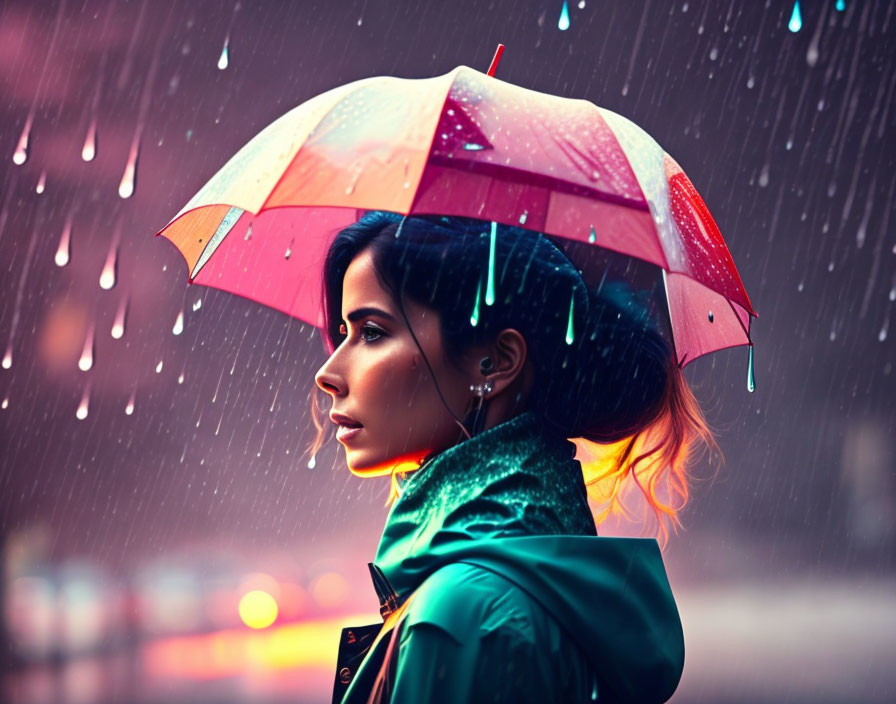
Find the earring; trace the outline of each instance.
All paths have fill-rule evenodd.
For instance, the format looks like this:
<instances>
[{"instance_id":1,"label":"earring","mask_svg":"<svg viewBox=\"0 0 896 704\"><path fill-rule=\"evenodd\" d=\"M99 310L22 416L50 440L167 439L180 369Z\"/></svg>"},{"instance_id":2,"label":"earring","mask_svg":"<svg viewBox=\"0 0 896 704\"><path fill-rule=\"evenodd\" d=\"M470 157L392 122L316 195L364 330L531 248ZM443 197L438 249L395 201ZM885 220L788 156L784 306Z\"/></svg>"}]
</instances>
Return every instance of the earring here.
<instances>
[{"instance_id":1,"label":"earring","mask_svg":"<svg viewBox=\"0 0 896 704\"><path fill-rule=\"evenodd\" d=\"M482 398L493 390L493 382L489 380L483 384L471 385L469 390L477 397Z\"/></svg>"},{"instance_id":2,"label":"earring","mask_svg":"<svg viewBox=\"0 0 896 704\"><path fill-rule=\"evenodd\" d=\"M483 376L486 376L494 370L494 363L490 357L486 356L480 362L480 369Z\"/></svg>"}]
</instances>

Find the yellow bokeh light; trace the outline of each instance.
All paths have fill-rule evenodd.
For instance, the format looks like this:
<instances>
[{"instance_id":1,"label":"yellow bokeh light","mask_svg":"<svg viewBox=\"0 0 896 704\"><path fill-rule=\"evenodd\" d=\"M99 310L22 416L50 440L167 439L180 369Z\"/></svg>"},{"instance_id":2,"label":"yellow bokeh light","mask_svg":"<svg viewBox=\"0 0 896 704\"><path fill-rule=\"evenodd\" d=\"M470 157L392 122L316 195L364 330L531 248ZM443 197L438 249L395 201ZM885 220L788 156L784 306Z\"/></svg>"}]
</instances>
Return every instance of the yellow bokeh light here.
<instances>
[{"instance_id":1,"label":"yellow bokeh light","mask_svg":"<svg viewBox=\"0 0 896 704\"><path fill-rule=\"evenodd\" d=\"M240 600L238 608L240 617L245 624L251 628L260 629L270 626L277 619L278 609L276 601L269 593L261 590L252 590L245 594Z\"/></svg>"}]
</instances>

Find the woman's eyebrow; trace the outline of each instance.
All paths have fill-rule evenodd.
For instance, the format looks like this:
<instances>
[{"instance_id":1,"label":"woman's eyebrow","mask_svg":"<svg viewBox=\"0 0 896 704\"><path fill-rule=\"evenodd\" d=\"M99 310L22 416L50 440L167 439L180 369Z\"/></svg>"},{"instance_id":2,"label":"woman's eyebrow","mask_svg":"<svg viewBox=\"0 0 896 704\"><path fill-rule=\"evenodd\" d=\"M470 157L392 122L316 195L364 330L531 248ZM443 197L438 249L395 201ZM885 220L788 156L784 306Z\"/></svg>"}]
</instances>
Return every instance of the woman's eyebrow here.
<instances>
[{"instance_id":1,"label":"woman's eyebrow","mask_svg":"<svg viewBox=\"0 0 896 704\"><path fill-rule=\"evenodd\" d=\"M395 321L394 317L385 311L375 307L363 307L351 312L346 316L349 322L355 323L360 319L369 315L378 315L390 321Z\"/></svg>"}]
</instances>

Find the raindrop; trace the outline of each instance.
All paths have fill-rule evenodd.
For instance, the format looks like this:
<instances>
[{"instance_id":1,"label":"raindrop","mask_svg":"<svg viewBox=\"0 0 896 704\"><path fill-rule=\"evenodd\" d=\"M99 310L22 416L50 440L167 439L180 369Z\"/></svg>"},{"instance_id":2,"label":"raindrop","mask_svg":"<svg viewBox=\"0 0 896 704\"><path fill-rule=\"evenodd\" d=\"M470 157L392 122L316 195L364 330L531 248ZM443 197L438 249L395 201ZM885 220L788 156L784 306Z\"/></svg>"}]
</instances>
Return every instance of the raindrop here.
<instances>
[{"instance_id":1,"label":"raindrop","mask_svg":"<svg viewBox=\"0 0 896 704\"><path fill-rule=\"evenodd\" d=\"M223 70L228 67L229 60L229 56L228 47L229 37L225 39L223 48L217 64L218 69Z\"/></svg>"},{"instance_id":2,"label":"raindrop","mask_svg":"<svg viewBox=\"0 0 896 704\"><path fill-rule=\"evenodd\" d=\"M16 165L20 165L24 164L28 156L29 138L33 117L29 114L25 125L13 155L13 161Z\"/></svg>"},{"instance_id":3,"label":"raindrop","mask_svg":"<svg viewBox=\"0 0 896 704\"><path fill-rule=\"evenodd\" d=\"M787 139L786 146L786 150L790 151L792 149L793 143L793 138L791 137Z\"/></svg>"},{"instance_id":4,"label":"raindrop","mask_svg":"<svg viewBox=\"0 0 896 704\"><path fill-rule=\"evenodd\" d=\"M178 378L178 384L183 384L184 380L184 374L185 373L181 372Z\"/></svg>"},{"instance_id":5,"label":"raindrop","mask_svg":"<svg viewBox=\"0 0 896 704\"><path fill-rule=\"evenodd\" d=\"M357 22L357 26L361 26L362 24L362 19L360 16ZM312 459L313 461L313 458Z\"/></svg>"},{"instance_id":6,"label":"raindrop","mask_svg":"<svg viewBox=\"0 0 896 704\"><path fill-rule=\"evenodd\" d=\"M889 299L892 303L892 301L896 301L896 286L895 286L890 290L889 295Z\"/></svg>"},{"instance_id":7,"label":"raindrop","mask_svg":"<svg viewBox=\"0 0 896 704\"><path fill-rule=\"evenodd\" d=\"M755 83L755 79L753 75L749 75L747 82L747 87L748 89L752 89L754 87Z\"/></svg>"},{"instance_id":8,"label":"raindrop","mask_svg":"<svg viewBox=\"0 0 896 704\"><path fill-rule=\"evenodd\" d=\"M481 279L477 284L476 300L473 312L470 319L471 326L475 326L478 324L479 316L479 302L481 290ZM8 366L4 367L8 369Z\"/></svg>"},{"instance_id":9,"label":"raindrop","mask_svg":"<svg viewBox=\"0 0 896 704\"><path fill-rule=\"evenodd\" d=\"M89 392L89 383L85 388L78 408L76 412L76 416L80 421L86 418L88 414Z\"/></svg>"},{"instance_id":10,"label":"raindrop","mask_svg":"<svg viewBox=\"0 0 896 704\"><path fill-rule=\"evenodd\" d=\"M878 335L878 341L883 342L887 339L888 329L889 318L887 318L884 323Z\"/></svg>"},{"instance_id":11,"label":"raindrop","mask_svg":"<svg viewBox=\"0 0 896 704\"><path fill-rule=\"evenodd\" d=\"M111 336L115 339L120 339L124 334L127 305L127 296L123 296L121 300L116 315L111 331Z\"/></svg>"},{"instance_id":12,"label":"raindrop","mask_svg":"<svg viewBox=\"0 0 896 704\"><path fill-rule=\"evenodd\" d=\"M711 61L715 61L718 57L718 48L714 47L715 48L712 48L710 52L709 57Z\"/></svg>"},{"instance_id":13,"label":"raindrop","mask_svg":"<svg viewBox=\"0 0 896 704\"><path fill-rule=\"evenodd\" d=\"M136 390L134 390L131 394L125 410L126 415L132 415L134 410Z\"/></svg>"},{"instance_id":14,"label":"raindrop","mask_svg":"<svg viewBox=\"0 0 896 704\"><path fill-rule=\"evenodd\" d=\"M244 241L248 241L251 239L252 233L252 222L250 222L247 228L246 232L244 236Z\"/></svg>"},{"instance_id":15,"label":"raindrop","mask_svg":"<svg viewBox=\"0 0 896 704\"><path fill-rule=\"evenodd\" d=\"M596 234L595 229L593 225L591 225L590 229L590 233L588 239L589 243L593 243L592 244L596 242Z\"/></svg>"},{"instance_id":16,"label":"raindrop","mask_svg":"<svg viewBox=\"0 0 896 704\"><path fill-rule=\"evenodd\" d=\"M162 371L163 365L163 360L160 360L157 365L155 369L156 373L160 373Z\"/></svg>"},{"instance_id":17,"label":"raindrop","mask_svg":"<svg viewBox=\"0 0 896 704\"><path fill-rule=\"evenodd\" d=\"M200 309L202 304L202 302L201 298L195 301L192 307L192 309L194 312Z\"/></svg>"},{"instance_id":18,"label":"raindrop","mask_svg":"<svg viewBox=\"0 0 896 704\"><path fill-rule=\"evenodd\" d=\"M83 161L88 162L92 161L95 157L96 153L96 119L94 118L89 127L83 147L81 155Z\"/></svg>"},{"instance_id":19,"label":"raindrop","mask_svg":"<svg viewBox=\"0 0 896 704\"><path fill-rule=\"evenodd\" d=\"M841 11L841 12L845 10L845 0L836 0L836 4L835 6L836 10Z\"/></svg>"},{"instance_id":20,"label":"raindrop","mask_svg":"<svg viewBox=\"0 0 896 704\"><path fill-rule=\"evenodd\" d=\"M528 211L524 211L524 213L520 215L519 219L519 223L521 224L525 224L527 219L528 213Z\"/></svg>"},{"instance_id":21,"label":"raindrop","mask_svg":"<svg viewBox=\"0 0 896 704\"><path fill-rule=\"evenodd\" d=\"M92 323L88 330L81 356L78 363L79 369L86 372L92 368L94 359L94 326Z\"/></svg>"},{"instance_id":22,"label":"raindrop","mask_svg":"<svg viewBox=\"0 0 896 704\"><path fill-rule=\"evenodd\" d=\"M307 464L307 468L309 469L313 469L315 467L316 463L316 454L312 455L312 456ZM359 23L360 25L360 21L359 19Z\"/></svg>"},{"instance_id":23,"label":"raindrop","mask_svg":"<svg viewBox=\"0 0 896 704\"><path fill-rule=\"evenodd\" d=\"M35 189L37 194L41 194L45 191L46 177L46 170L42 170L40 177Z\"/></svg>"},{"instance_id":24,"label":"raindrop","mask_svg":"<svg viewBox=\"0 0 896 704\"><path fill-rule=\"evenodd\" d=\"M832 261L830 261L827 268L828 272L832 272L834 268L834 262Z\"/></svg>"},{"instance_id":25,"label":"raindrop","mask_svg":"<svg viewBox=\"0 0 896 704\"><path fill-rule=\"evenodd\" d=\"M754 392L755 388L754 365L753 343L749 345L748 371L747 378L747 388L750 393Z\"/></svg>"},{"instance_id":26,"label":"raindrop","mask_svg":"<svg viewBox=\"0 0 896 704\"><path fill-rule=\"evenodd\" d=\"M179 335L182 333L184 326L184 311L179 311L178 315L174 325L171 332L175 335Z\"/></svg>"},{"instance_id":27,"label":"raindrop","mask_svg":"<svg viewBox=\"0 0 896 704\"><path fill-rule=\"evenodd\" d=\"M795 1L791 17L788 24L788 28L790 31L795 33L801 30L802 24L800 9L798 0Z\"/></svg>"},{"instance_id":28,"label":"raindrop","mask_svg":"<svg viewBox=\"0 0 896 704\"><path fill-rule=\"evenodd\" d=\"M558 23L558 28L562 31L568 29L570 25L569 15L567 3L567 0L564 0L562 8L560 17Z\"/></svg>"},{"instance_id":29,"label":"raindrop","mask_svg":"<svg viewBox=\"0 0 896 704\"><path fill-rule=\"evenodd\" d=\"M495 300L494 283L494 270L495 256L496 234L497 223L493 220L491 224L489 262L487 288L485 300L486 304L492 306Z\"/></svg>"},{"instance_id":30,"label":"raindrop","mask_svg":"<svg viewBox=\"0 0 896 704\"><path fill-rule=\"evenodd\" d=\"M465 143L463 149L470 151L476 151L483 150L484 146L474 143Z\"/></svg>"},{"instance_id":31,"label":"raindrop","mask_svg":"<svg viewBox=\"0 0 896 704\"><path fill-rule=\"evenodd\" d=\"M291 257L292 251L292 247L294 243L294 239L295 238L291 239L290 243L284 255L286 260L287 260Z\"/></svg>"},{"instance_id":32,"label":"raindrop","mask_svg":"<svg viewBox=\"0 0 896 704\"><path fill-rule=\"evenodd\" d=\"M801 292L804 290L804 282L801 281L798 285L798 291Z\"/></svg>"},{"instance_id":33,"label":"raindrop","mask_svg":"<svg viewBox=\"0 0 896 704\"><path fill-rule=\"evenodd\" d=\"M139 149L139 142L136 138L132 143L126 167L120 183L118 192L121 198L126 199L132 196L135 188L135 172Z\"/></svg>"},{"instance_id":34,"label":"raindrop","mask_svg":"<svg viewBox=\"0 0 896 704\"><path fill-rule=\"evenodd\" d=\"M574 293L570 300L570 306L568 320L568 325L565 340L567 345L571 345L574 340L573 323Z\"/></svg>"},{"instance_id":35,"label":"raindrop","mask_svg":"<svg viewBox=\"0 0 896 704\"><path fill-rule=\"evenodd\" d=\"M0 403L0 409L4 409L4 410L8 408L9 401L8 396L3 399L2 403Z\"/></svg>"},{"instance_id":36,"label":"raindrop","mask_svg":"<svg viewBox=\"0 0 896 704\"><path fill-rule=\"evenodd\" d=\"M760 187L767 187L769 180L769 165L767 162L763 167L760 174L758 182Z\"/></svg>"},{"instance_id":37,"label":"raindrop","mask_svg":"<svg viewBox=\"0 0 896 704\"><path fill-rule=\"evenodd\" d=\"M70 240L72 223L70 215L65 224L63 231L54 259L57 266L62 267L67 265L70 260Z\"/></svg>"},{"instance_id":38,"label":"raindrop","mask_svg":"<svg viewBox=\"0 0 896 704\"><path fill-rule=\"evenodd\" d=\"M12 364L12 345L10 341L7 348L4 356L1 365L3 369L10 369Z\"/></svg>"},{"instance_id":39,"label":"raindrop","mask_svg":"<svg viewBox=\"0 0 896 704\"><path fill-rule=\"evenodd\" d=\"M116 273L117 265L118 243L118 238L115 237L108 253L99 281L101 288L105 290L110 290L115 286L117 277Z\"/></svg>"},{"instance_id":40,"label":"raindrop","mask_svg":"<svg viewBox=\"0 0 896 704\"><path fill-rule=\"evenodd\" d=\"M586 4L585 1L586 0L580 0L580 2L578 4L578 8L580 9L584 9Z\"/></svg>"},{"instance_id":41,"label":"raindrop","mask_svg":"<svg viewBox=\"0 0 896 704\"><path fill-rule=\"evenodd\" d=\"M714 316L712 311L710 310L708 313L708 319L710 323L713 323L714 321Z\"/></svg>"}]
</instances>

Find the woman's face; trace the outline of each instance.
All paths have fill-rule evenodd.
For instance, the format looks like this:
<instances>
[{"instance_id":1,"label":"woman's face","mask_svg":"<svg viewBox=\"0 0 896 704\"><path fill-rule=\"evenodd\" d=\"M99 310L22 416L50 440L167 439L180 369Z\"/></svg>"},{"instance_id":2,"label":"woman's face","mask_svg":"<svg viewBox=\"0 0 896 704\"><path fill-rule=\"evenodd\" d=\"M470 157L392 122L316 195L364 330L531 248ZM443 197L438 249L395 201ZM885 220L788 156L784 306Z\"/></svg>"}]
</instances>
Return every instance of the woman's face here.
<instances>
[{"instance_id":1,"label":"woman's face","mask_svg":"<svg viewBox=\"0 0 896 704\"><path fill-rule=\"evenodd\" d=\"M333 398L331 411L347 415L363 426L344 439L336 436L345 448L349 470L360 476L374 476L389 473L395 464L413 463L416 467L429 452L439 452L455 444L463 437L459 427L440 399L431 375L399 310L375 276L371 250L365 247L350 264L343 280L342 330L347 336L315 376L316 383ZM405 311L418 341L433 369L445 400L459 418L463 418L474 400L469 390L472 379L448 364L443 353L439 314L412 301L405 300Z\"/></svg>"}]
</instances>

